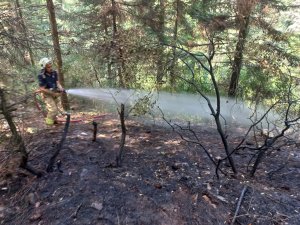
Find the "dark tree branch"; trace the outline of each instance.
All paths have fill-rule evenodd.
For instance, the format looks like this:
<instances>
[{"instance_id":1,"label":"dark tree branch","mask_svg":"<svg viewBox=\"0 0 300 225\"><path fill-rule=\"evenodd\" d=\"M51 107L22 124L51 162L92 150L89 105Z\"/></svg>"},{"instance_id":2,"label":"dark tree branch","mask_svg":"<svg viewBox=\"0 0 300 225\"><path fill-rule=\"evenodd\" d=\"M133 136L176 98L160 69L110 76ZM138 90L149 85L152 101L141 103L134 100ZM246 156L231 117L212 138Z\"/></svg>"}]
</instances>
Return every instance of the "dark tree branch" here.
<instances>
[{"instance_id":1,"label":"dark tree branch","mask_svg":"<svg viewBox=\"0 0 300 225\"><path fill-rule=\"evenodd\" d=\"M241 147L242 145L246 140L246 139L248 136L251 130L261 122L269 113L279 102L278 100L277 102L276 102L270 107L269 108L261 117L260 119L255 122L251 125L246 133L243 138L238 145L237 145L232 153L233 153L238 150L244 147Z\"/></svg>"},{"instance_id":2,"label":"dark tree branch","mask_svg":"<svg viewBox=\"0 0 300 225\"><path fill-rule=\"evenodd\" d=\"M212 61L215 53L214 42L212 37L209 41L210 41L211 47L210 55L208 56L202 53L197 55L194 54L190 52L182 47L163 43L165 45L172 48L172 49L175 48L186 53L188 55L192 57L201 67L202 68L209 73L214 89L217 103L216 110L213 107L209 99L200 89L196 83L183 78L183 80L184 80L194 87L199 94L206 100L216 124L217 128L217 130L221 138L226 154L226 158L229 162L232 170L235 174L237 171L231 152L230 152L228 143L220 121L221 113L221 103L220 96L219 87L216 80L212 64ZM203 57L208 64L208 66L204 65L204 63L199 59L199 55ZM188 66L189 69L194 77L195 75L193 69ZM181 59L185 64L186 65L188 64L186 63Z\"/></svg>"},{"instance_id":3,"label":"dark tree branch","mask_svg":"<svg viewBox=\"0 0 300 225\"><path fill-rule=\"evenodd\" d=\"M242 201L247 190L247 186L244 186L244 187L240 195L236 208L232 221L230 225L234 225L236 219L238 215L238 213L242 203Z\"/></svg>"},{"instance_id":4,"label":"dark tree branch","mask_svg":"<svg viewBox=\"0 0 300 225\"><path fill-rule=\"evenodd\" d=\"M92 126L93 124L93 140L91 140L95 142L96 141L97 133L97 124L98 126L97 122L93 121Z\"/></svg>"},{"instance_id":5,"label":"dark tree branch","mask_svg":"<svg viewBox=\"0 0 300 225\"><path fill-rule=\"evenodd\" d=\"M219 177L218 172L219 170L222 174L227 175L221 168L219 168L217 163L213 157L208 151L201 143L201 142L195 132L190 127L186 128L183 128L177 124L174 125L179 128L182 131L187 131L191 133L196 140L197 141L193 140L187 138L180 132L175 128L173 124L172 124L166 119L162 110L158 107L162 115L163 120L171 127L173 131L177 133L180 137L180 138L188 143L190 143L198 145L203 149L205 153L213 164L215 165L216 169L216 175L218 179Z\"/></svg>"},{"instance_id":6,"label":"dark tree branch","mask_svg":"<svg viewBox=\"0 0 300 225\"><path fill-rule=\"evenodd\" d=\"M126 137L126 133L125 118L125 108L124 104L121 104L121 111L119 113L121 125L121 128L122 132L120 145L119 154L116 159L117 165L117 166L121 166L123 158L124 152L125 141Z\"/></svg>"},{"instance_id":7,"label":"dark tree branch","mask_svg":"<svg viewBox=\"0 0 300 225\"><path fill-rule=\"evenodd\" d=\"M291 98L292 93L291 90L291 83L289 86L289 90L287 94L287 104L288 104L285 111L285 117L284 126L282 129L280 133L273 137L266 137L264 144L261 146L256 159L252 168L250 175L253 177L266 152L273 147L278 140L283 137L284 137L285 133L290 129L292 125L295 125L292 123L298 122L300 119L300 117L297 117L293 119L289 119L290 115L290 111L293 104L297 104L299 102L297 101L292 101Z\"/></svg>"},{"instance_id":8,"label":"dark tree branch","mask_svg":"<svg viewBox=\"0 0 300 225\"><path fill-rule=\"evenodd\" d=\"M66 138L68 131L68 130L70 123L70 116L71 118L70 114L67 114L66 121L62 137L60 142L57 146L57 148L55 152L51 158L50 159L49 163L47 167L47 172L53 172L53 168L56 158L60 152L62 148Z\"/></svg>"}]
</instances>

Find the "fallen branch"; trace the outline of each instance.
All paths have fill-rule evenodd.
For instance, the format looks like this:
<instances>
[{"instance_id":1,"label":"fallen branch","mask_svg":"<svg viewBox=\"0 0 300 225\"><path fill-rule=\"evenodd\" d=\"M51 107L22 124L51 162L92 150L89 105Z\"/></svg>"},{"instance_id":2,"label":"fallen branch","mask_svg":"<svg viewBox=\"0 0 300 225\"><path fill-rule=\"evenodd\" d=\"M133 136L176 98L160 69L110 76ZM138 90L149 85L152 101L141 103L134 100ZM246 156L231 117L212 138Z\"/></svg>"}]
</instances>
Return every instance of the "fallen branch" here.
<instances>
[{"instance_id":1,"label":"fallen branch","mask_svg":"<svg viewBox=\"0 0 300 225\"><path fill-rule=\"evenodd\" d=\"M70 124L70 114L67 114L66 123L65 125L63 134L60 142L57 146L57 149L53 156L51 157L49 163L47 167L47 172L52 172L53 170L53 166L57 156L58 156L59 153L62 148L62 147L67 135L69 126Z\"/></svg>"},{"instance_id":2,"label":"fallen branch","mask_svg":"<svg viewBox=\"0 0 300 225\"><path fill-rule=\"evenodd\" d=\"M26 164L27 165L21 166L19 167L26 170L29 172L39 178L43 176L43 173L39 171L38 171L30 166Z\"/></svg>"},{"instance_id":3,"label":"fallen branch","mask_svg":"<svg viewBox=\"0 0 300 225\"><path fill-rule=\"evenodd\" d=\"M235 225L234 224L239 212L239 210L241 206L242 201L247 190L247 186L244 186L244 187L239 198L236 209L234 215L233 219L232 220L231 225Z\"/></svg>"},{"instance_id":4,"label":"fallen branch","mask_svg":"<svg viewBox=\"0 0 300 225\"><path fill-rule=\"evenodd\" d=\"M71 216L71 218L77 218L77 215L83 204L82 202L81 202L78 207L77 207L75 211Z\"/></svg>"}]
</instances>

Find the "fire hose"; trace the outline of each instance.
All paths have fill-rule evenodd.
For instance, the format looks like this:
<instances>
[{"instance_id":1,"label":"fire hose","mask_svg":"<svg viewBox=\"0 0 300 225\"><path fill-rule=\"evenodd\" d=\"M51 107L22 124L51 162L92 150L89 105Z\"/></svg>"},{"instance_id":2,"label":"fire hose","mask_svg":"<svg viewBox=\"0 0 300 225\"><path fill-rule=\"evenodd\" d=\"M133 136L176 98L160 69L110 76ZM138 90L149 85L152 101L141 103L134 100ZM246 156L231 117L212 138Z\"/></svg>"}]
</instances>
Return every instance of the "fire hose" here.
<instances>
[{"instance_id":1,"label":"fire hose","mask_svg":"<svg viewBox=\"0 0 300 225\"><path fill-rule=\"evenodd\" d=\"M44 118L46 118L47 114L47 110L45 108L45 104L42 99L41 92L41 90L36 90L34 93L34 102L36 107L41 113ZM82 118L71 119L70 122L75 123L82 122L86 120L82 117ZM106 115L104 114L102 115L96 115L92 116L92 120L103 118ZM61 118L57 118L57 120L55 120L59 123L65 123L66 121L66 120ZM60 111L61 114L64 115L64 113ZM63 92L66 93L66 91Z\"/></svg>"}]
</instances>

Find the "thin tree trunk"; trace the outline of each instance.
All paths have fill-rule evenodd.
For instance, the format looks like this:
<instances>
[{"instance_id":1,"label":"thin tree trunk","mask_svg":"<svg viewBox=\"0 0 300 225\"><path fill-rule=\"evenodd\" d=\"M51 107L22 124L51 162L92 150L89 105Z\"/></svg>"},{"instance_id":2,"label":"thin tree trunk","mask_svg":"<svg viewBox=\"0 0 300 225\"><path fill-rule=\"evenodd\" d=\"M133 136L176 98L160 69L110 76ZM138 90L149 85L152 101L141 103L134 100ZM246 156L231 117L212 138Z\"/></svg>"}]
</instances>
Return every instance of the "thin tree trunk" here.
<instances>
[{"instance_id":1,"label":"thin tree trunk","mask_svg":"<svg viewBox=\"0 0 300 225\"><path fill-rule=\"evenodd\" d=\"M181 0L176 0L176 14L174 27L173 40L173 44L172 53L173 57L170 68L170 84L172 88L173 89L175 85L176 76L175 69L177 60L176 49L175 44L176 46L178 35L178 29L179 11L179 1Z\"/></svg>"},{"instance_id":2,"label":"thin tree trunk","mask_svg":"<svg viewBox=\"0 0 300 225\"><path fill-rule=\"evenodd\" d=\"M122 134L121 137L119 153L116 159L116 162L118 167L121 166L123 158L124 152L125 143L126 135L125 117L125 108L124 104L121 104L121 111L119 113L121 125Z\"/></svg>"},{"instance_id":3,"label":"thin tree trunk","mask_svg":"<svg viewBox=\"0 0 300 225\"><path fill-rule=\"evenodd\" d=\"M112 43L109 49L108 47L107 58L107 76L109 87L111 87L116 84L113 83L112 68L112 58L111 54L112 48L111 50L112 45ZM106 19L104 22L104 28L106 36L107 38L109 35L107 25Z\"/></svg>"},{"instance_id":4,"label":"thin tree trunk","mask_svg":"<svg viewBox=\"0 0 300 225\"><path fill-rule=\"evenodd\" d=\"M112 36L113 42L112 41L113 46L112 46L117 52L117 74L119 78L119 86L125 89L126 83L124 80L124 74L123 74L125 66L124 65L125 63L123 57L123 53L121 48L117 42L117 36L118 32L117 27L117 11L116 2L115 0L111 0L112 8L112 16L113 22L112 26L113 30Z\"/></svg>"},{"instance_id":5,"label":"thin tree trunk","mask_svg":"<svg viewBox=\"0 0 300 225\"><path fill-rule=\"evenodd\" d=\"M232 67L232 71L228 94L229 97L235 97L237 93L237 90L239 81L243 58L244 48L246 41L248 30L250 16L247 16L242 19L241 19L239 32L237 45L236 46L233 63Z\"/></svg>"},{"instance_id":6,"label":"thin tree trunk","mask_svg":"<svg viewBox=\"0 0 300 225\"><path fill-rule=\"evenodd\" d=\"M160 85L162 84L164 73L164 63L163 65L164 59L163 61L164 55L164 49L163 45L164 39L164 33L165 15L165 4L164 0L160 0L159 2L160 6L159 21L159 25L157 37L158 37L159 45L158 51L157 68L157 84Z\"/></svg>"},{"instance_id":7,"label":"thin tree trunk","mask_svg":"<svg viewBox=\"0 0 300 225\"><path fill-rule=\"evenodd\" d=\"M215 91L217 103L216 110L215 112L213 108L211 105L210 101L208 99L209 106L214 117L216 123L217 129L222 141L226 154L227 157L233 172L236 174L237 172L237 170L233 159L231 154L227 140L220 121L221 111L221 98L218 84L217 83L213 70L212 61L214 54L215 56L215 51L214 44L215 43L211 42L212 49L211 51L211 55L209 55L209 71L212 81Z\"/></svg>"},{"instance_id":8,"label":"thin tree trunk","mask_svg":"<svg viewBox=\"0 0 300 225\"><path fill-rule=\"evenodd\" d=\"M58 79L62 86L64 86L64 77L62 67L63 63L62 62L61 48L60 47L58 31L57 26L55 11L53 1L51 0L47 0L47 6L49 17L51 27L53 46L54 46L54 50L57 62L58 74ZM69 109L69 105L67 95L64 93L62 96L62 105L65 111Z\"/></svg>"},{"instance_id":9,"label":"thin tree trunk","mask_svg":"<svg viewBox=\"0 0 300 225\"><path fill-rule=\"evenodd\" d=\"M5 92L1 87L0 90L0 110L8 124L9 127L12 134L13 142L18 147L17 150L21 155L22 158L19 166L25 168L27 163L28 157L28 153L27 153L25 145L23 139L17 130L17 129L14 122L10 112L10 110L7 104L6 95L5 97Z\"/></svg>"},{"instance_id":10,"label":"thin tree trunk","mask_svg":"<svg viewBox=\"0 0 300 225\"><path fill-rule=\"evenodd\" d=\"M233 62L232 69L232 71L230 83L228 91L228 96L230 97L234 97L237 95L237 91L239 83L240 74L242 66L244 52L244 48L246 41L248 33L249 27L250 18L252 11L253 8L257 5L259 1L255 0L236 0L237 17L238 21L239 28L238 39L236 46Z\"/></svg>"},{"instance_id":11,"label":"thin tree trunk","mask_svg":"<svg viewBox=\"0 0 300 225\"><path fill-rule=\"evenodd\" d=\"M92 122L93 128L93 137L92 141L94 141L95 142L97 138L97 132L98 130L97 126L98 128L98 123L95 121Z\"/></svg>"},{"instance_id":12,"label":"thin tree trunk","mask_svg":"<svg viewBox=\"0 0 300 225\"><path fill-rule=\"evenodd\" d=\"M19 1L20 0L16 0L15 2L16 6L16 10L18 14L18 15L20 18L20 26L21 26L23 31L26 38L28 38L29 35L28 34L24 19L23 20L23 15ZM28 40L26 40L26 47L28 51L30 59L31 65L34 66L35 64L34 62L34 58L32 50L30 44Z\"/></svg>"}]
</instances>

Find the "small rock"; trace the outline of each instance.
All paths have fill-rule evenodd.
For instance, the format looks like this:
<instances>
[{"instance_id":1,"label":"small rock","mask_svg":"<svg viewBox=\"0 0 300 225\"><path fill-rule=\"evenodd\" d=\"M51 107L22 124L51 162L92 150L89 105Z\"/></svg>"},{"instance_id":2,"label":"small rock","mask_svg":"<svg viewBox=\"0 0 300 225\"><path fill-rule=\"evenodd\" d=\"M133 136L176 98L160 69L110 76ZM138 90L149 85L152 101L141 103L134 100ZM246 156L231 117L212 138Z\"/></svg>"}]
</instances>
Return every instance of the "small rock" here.
<instances>
[{"instance_id":1,"label":"small rock","mask_svg":"<svg viewBox=\"0 0 300 225\"><path fill-rule=\"evenodd\" d=\"M34 193L29 193L27 197L29 204L34 205L35 205L35 204L37 201L37 199Z\"/></svg>"},{"instance_id":2,"label":"small rock","mask_svg":"<svg viewBox=\"0 0 300 225\"><path fill-rule=\"evenodd\" d=\"M103 209L103 204L99 202L96 202L92 203L91 207L92 207L100 211Z\"/></svg>"},{"instance_id":3,"label":"small rock","mask_svg":"<svg viewBox=\"0 0 300 225\"><path fill-rule=\"evenodd\" d=\"M41 212L36 212L30 217L30 221L35 221L41 218L42 215Z\"/></svg>"},{"instance_id":4,"label":"small rock","mask_svg":"<svg viewBox=\"0 0 300 225\"><path fill-rule=\"evenodd\" d=\"M80 178L81 180L85 178L88 173L88 170L86 168L82 169L82 172L80 174Z\"/></svg>"},{"instance_id":5,"label":"small rock","mask_svg":"<svg viewBox=\"0 0 300 225\"><path fill-rule=\"evenodd\" d=\"M223 202L228 203L228 202L223 196L217 195L216 194L216 198L217 198Z\"/></svg>"}]
</instances>

